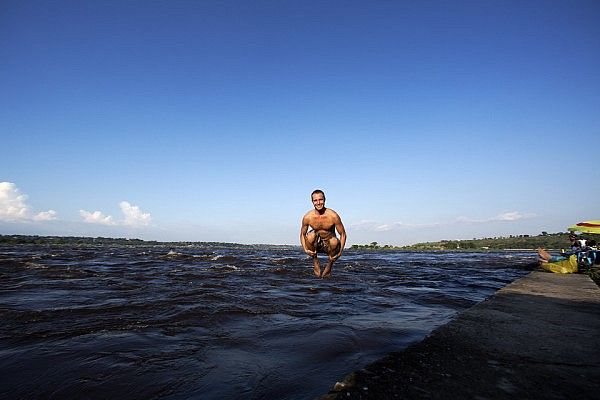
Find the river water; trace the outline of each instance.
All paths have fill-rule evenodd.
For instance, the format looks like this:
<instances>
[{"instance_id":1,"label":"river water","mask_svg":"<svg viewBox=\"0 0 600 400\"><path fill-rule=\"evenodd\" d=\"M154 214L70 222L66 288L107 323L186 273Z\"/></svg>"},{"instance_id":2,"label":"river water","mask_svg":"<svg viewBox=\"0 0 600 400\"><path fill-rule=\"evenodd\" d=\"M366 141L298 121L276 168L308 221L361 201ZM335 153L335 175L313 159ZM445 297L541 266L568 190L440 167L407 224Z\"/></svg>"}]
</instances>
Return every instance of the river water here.
<instances>
[{"instance_id":1,"label":"river water","mask_svg":"<svg viewBox=\"0 0 600 400\"><path fill-rule=\"evenodd\" d=\"M337 380L392 351L396 351L424 338L430 331L450 320L456 313L478 303L508 283L528 273L534 258L532 253L434 253L347 251L334 267L332 279L315 279L310 261L298 247L199 245L179 248L155 247L64 247L0 246L0 398L22 399L312 399L327 392Z\"/></svg>"}]
</instances>

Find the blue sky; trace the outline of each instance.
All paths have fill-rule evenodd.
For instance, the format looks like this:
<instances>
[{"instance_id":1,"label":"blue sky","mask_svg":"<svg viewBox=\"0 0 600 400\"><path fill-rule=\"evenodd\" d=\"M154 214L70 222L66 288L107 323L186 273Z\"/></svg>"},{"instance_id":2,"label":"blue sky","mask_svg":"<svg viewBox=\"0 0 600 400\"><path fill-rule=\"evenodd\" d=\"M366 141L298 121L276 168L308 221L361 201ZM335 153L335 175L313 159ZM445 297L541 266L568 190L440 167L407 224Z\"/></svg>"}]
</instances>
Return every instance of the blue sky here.
<instances>
[{"instance_id":1,"label":"blue sky","mask_svg":"<svg viewBox=\"0 0 600 400\"><path fill-rule=\"evenodd\" d=\"M597 149L600 126L600 5L595 1L385 1L375 2L353 1L4 1L0 6L0 233L135 237L145 239L297 244L301 217L311 206L309 195L315 187L326 191L328 205L340 214L348 232L348 244L373 242L398 245L423 241L562 231L573 222L600 218Z\"/></svg>"}]
</instances>

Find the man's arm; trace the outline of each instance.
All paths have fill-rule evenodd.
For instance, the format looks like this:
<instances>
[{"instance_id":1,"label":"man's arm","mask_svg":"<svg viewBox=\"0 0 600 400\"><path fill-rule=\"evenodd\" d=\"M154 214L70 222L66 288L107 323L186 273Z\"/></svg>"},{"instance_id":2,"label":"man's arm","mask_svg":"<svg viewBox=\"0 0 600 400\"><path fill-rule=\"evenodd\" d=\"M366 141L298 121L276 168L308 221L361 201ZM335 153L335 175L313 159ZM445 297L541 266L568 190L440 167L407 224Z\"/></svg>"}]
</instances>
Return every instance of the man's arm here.
<instances>
[{"instance_id":1,"label":"man's arm","mask_svg":"<svg viewBox=\"0 0 600 400\"><path fill-rule=\"evenodd\" d=\"M338 253L334 256L334 260L337 260L342 254L344 247L345 247L346 239L347 238L345 228L342 222L340 217L336 214L335 223L335 227L340 236L340 248Z\"/></svg>"},{"instance_id":2,"label":"man's arm","mask_svg":"<svg viewBox=\"0 0 600 400\"><path fill-rule=\"evenodd\" d=\"M315 256L315 252L308 250L306 243L306 235L308 231L309 225L307 216L305 215L302 220L300 234L300 241L303 248L304 252L311 256Z\"/></svg>"}]
</instances>

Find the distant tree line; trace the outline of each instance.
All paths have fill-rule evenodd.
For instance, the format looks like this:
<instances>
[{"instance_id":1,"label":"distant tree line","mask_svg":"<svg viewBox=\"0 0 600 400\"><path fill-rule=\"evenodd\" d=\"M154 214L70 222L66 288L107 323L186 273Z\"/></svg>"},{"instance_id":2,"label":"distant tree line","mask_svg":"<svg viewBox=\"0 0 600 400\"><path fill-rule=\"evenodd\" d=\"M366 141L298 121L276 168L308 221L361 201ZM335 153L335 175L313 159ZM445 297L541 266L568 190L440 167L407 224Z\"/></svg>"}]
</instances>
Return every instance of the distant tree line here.
<instances>
[{"instance_id":1,"label":"distant tree line","mask_svg":"<svg viewBox=\"0 0 600 400\"><path fill-rule=\"evenodd\" d=\"M41 245L64 246L152 246L175 247L208 247L212 248L227 247L225 248L240 247L256 248L275 247L279 248L291 246L260 244L254 244L250 245L224 242L195 242L191 241L173 242L148 241L140 239L118 238L94 237L58 236L17 235L0 235L0 245Z\"/></svg>"},{"instance_id":2,"label":"distant tree line","mask_svg":"<svg viewBox=\"0 0 600 400\"><path fill-rule=\"evenodd\" d=\"M122 246L127 245L131 246L144 244L149 245L155 245L159 243L155 241L146 241L139 239L116 238L94 237L76 237L48 236L26 235L0 235L0 244L13 244L11 245L22 244L49 245L117 245Z\"/></svg>"},{"instance_id":3,"label":"distant tree line","mask_svg":"<svg viewBox=\"0 0 600 400\"><path fill-rule=\"evenodd\" d=\"M403 246L380 245L376 242L362 245L352 245L351 249L382 250L418 250L422 251L445 250L484 250L535 249L539 247L550 249L557 249L568 248L570 244L568 232L552 233L544 232L536 236L526 235L511 235L507 237L475 238L468 240L443 240L435 242L426 242Z\"/></svg>"},{"instance_id":4,"label":"distant tree line","mask_svg":"<svg viewBox=\"0 0 600 400\"><path fill-rule=\"evenodd\" d=\"M362 245L358 245L356 244L351 246L351 248L356 249L398 249L398 247L387 245L380 246L377 242L372 242L369 244Z\"/></svg>"},{"instance_id":5,"label":"distant tree line","mask_svg":"<svg viewBox=\"0 0 600 400\"><path fill-rule=\"evenodd\" d=\"M471 251L478 250L533 249L540 247L548 249L567 249L570 244L568 237L569 233L562 232L558 233L551 233L543 232L537 236L523 235L511 235L507 237L476 238L468 240L443 240L436 242L425 242L405 246L381 245L377 242L372 242L368 244L353 244L350 249L377 250L400 250L419 251L452 250L458 251L463 250ZM53 245L60 246L64 245L75 246L150 246L185 247L209 247L213 248L224 247L253 247L257 248L270 247L298 247L296 246L283 246L259 244L253 245L219 242L196 242L190 241L178 242L147 241L138 239L95 237L18 235L0 235L0 245Z\"/></svg>"}]
</instances>

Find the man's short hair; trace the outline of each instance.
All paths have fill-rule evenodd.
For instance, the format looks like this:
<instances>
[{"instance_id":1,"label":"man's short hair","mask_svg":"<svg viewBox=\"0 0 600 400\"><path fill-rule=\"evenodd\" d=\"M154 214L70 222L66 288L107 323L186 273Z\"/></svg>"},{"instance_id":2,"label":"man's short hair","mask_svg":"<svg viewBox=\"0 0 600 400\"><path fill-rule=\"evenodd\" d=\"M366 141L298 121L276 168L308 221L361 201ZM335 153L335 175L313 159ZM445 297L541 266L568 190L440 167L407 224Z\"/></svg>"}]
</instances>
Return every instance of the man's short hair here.
<instances>
[{"instance_id":1,"label":"man's short hair","mask_svg":"<svg viewBox=\"0 0 600 400\"><path fill-rule=\"evenodd\" d=\"M315 190L311 193L311 200L312 202L312 198L314 194L322 194L325 200L325 194L322 190L318 189L317 189Z\"/></svg>"}]
</instances>

